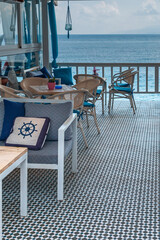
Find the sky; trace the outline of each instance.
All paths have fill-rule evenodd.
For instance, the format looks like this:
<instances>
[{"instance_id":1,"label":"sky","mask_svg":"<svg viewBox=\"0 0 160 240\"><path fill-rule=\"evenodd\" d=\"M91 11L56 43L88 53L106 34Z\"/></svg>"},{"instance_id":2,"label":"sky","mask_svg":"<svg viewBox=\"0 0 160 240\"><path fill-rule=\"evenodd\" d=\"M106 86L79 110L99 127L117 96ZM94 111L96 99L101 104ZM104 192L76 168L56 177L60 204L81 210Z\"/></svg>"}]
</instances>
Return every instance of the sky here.
<instances>
[{"instance_id":1,"label":"sky","mask_svg":"<svg viewBox=\"0 0 160 240\"><path fill-rule=\"evenodd\" d=\"M160 0L96 0L94 1L70 1L70 7L72 19L72 34L160 34ZM58 34L62 34L66 33L65 28L66 17L67 9L67 2L58 2L58 6L55 8L56 10L57 26Z\"/></svg>"}]
</instances>

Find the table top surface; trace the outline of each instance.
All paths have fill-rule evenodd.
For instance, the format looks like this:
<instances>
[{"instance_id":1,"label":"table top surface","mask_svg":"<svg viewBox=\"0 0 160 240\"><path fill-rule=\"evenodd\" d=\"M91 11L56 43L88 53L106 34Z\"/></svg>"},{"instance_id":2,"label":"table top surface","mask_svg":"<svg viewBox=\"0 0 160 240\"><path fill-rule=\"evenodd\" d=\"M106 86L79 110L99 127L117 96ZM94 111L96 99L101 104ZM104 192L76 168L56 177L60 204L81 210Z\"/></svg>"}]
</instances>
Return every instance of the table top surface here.
<instances>
[{"instance_id":1,"label":"table top surface","mask_svg":"<svg viewBox=\"0 0 160 240\"><path fill-rule=\"evenodd\" d=\"M0 146L0 175L3 172L10 166L15 162L22 156L27 152L27 148L21 147L12 147L4 146Z\"/></svg>"},{"instance_id":2,"label":"table top surface","mask_svg":"<svg viewBox=\"0 0 160 240\"><path fill-rule=\"evenodd\" d=\"M59 89L49 90L47 85L43 85L31 86L29 87L31 88L37 92L37 94L42 95L50 95L54 94L63 93L63 92L73 90L73 89L72 87L68 85L62 84L61 87L62 85L62 89Z\"/></svg>"}]
</instances>

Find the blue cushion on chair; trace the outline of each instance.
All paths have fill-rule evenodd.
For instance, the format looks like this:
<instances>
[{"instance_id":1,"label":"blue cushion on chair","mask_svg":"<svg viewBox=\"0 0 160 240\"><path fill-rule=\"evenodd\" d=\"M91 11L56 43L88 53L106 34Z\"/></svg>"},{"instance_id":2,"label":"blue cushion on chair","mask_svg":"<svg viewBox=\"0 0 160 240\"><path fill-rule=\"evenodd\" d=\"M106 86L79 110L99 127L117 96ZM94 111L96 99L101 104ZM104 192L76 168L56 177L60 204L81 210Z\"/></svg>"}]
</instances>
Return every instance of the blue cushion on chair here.
<instances>
[{"instance_id":1,"label":"blue cushion on chair","mask_svg":"<svg viewBox=\"0 0 160 240\"><path fill-rule=\"evenodd\" d=\"M75 110L74 108L73 113L76 113L78 118L78 122L80 118L83 119L83 112L79 113L81 112L79 110Z\"/></svg>"},{"instance_id":2,"label":"blue cushion on chair","mask_svg":"<svg viewBox=\"0 0 160 240\"><path fill-rule=\"evenodd\" d=\"M55 78L61 78L61 84L72 85L73 85L72 74L72 70L69 66L68 68L64 68L54 69L54 74Z\"/></svg>"},{"instance_id":3,"label":"blue cushion on chair","mask_svg":"<svg viewBox=\"0 0 160 240\"><path fill-rule=\"evenodd\" d=\"M52 76L49 72L45 66L41 69L39 70L44 74L46 78L52 78Z\"/></svg>"},{"instance_id":4,"label":"blue cushion on chair","mask_svg":"<svg viewBox=\"0 0 160 240\"><path fill-rule=\"evenodd\" d=\"M114 86L114 89L119 91L123 91L129 93L131 93L131 88L129 87L120 87Z\"/></svg>"},{"instance_id":5,"label":"blue cushion on chair","mask_svg":"<svg viewBox=\"0 0 160 240\"><path fill-rule=\"evenodd\" d=\"M14 121L16 117L22 117L26 114L25 113L24 103L14 102L6 100L4 100L4 117L2 130L0 138L0 140L6 140L8 137L13 126Z\"/></svg>"},{"instance_id":6,"label":"blue cushion on chair","mask_svg":"<svg viewBox=\"0 0 160 240\"><path fill-rule=\"evenodd\" d=\"M129 87L131 86L127 83L118 83L116 84L120 87Z\"/></svg>"},{"instance_id":7,"label":"blue cushion on chair","mask_svg":"<svg viewBox=\"0 0 160 240\"><path fill-rule=\"evenodd\" d=\"M101 89L97 89L96 94L99 95L101 94L102 90Z\"/></svg>"},{"instance_id":8,"label":"blue cushion on chair","mask_svg":"<svg viewBox=\"0 0 160 240\"><path fill-rule=\"evenodd\" d=\"M93 107L96 106L92 103L85 101L83 106L86 107Z\"/></svg>"}]
</instances>

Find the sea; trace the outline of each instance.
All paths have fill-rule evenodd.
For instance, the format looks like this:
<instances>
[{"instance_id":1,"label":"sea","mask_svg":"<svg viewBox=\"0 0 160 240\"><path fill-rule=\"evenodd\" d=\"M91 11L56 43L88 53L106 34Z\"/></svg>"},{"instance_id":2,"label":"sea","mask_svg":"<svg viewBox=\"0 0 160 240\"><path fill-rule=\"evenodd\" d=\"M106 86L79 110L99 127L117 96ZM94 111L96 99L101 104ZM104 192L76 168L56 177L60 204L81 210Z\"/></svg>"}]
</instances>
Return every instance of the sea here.
<instances>
[{"instance_id":1,"label":"sea","mask_svg":"<svg viewBox=\"0 0 160 240\"><path fill-rule=\"evenodd\" d=\"M155 35L151 34L135 34L125 35L127 34L119 35L116 34L112 35L73 35L71 34L69 40L66 35L58 35L59 51L59 55L57 61L60 62L83 62L90 63L88 62L95 63L121 63L125 62L138 63L160 63L160 34Z\"/></svg>"},{"instance_id":2,"label":"sea","mask_svg":"<svg viewBox=\"0 0 160 240\"><path fill-rule=\"evenodd\" d=\"M70 34L70 38L68 40L67 35L58 35L58 42L59 54L56 62L64 63L68 62L73 63L160 63L160 34L125 34L103 35L74 35ZM149 90L154 91L155 84L154 79L155 74L154 72L154 68L149 68L149 79L148 84ZM140 68L140 90L144 92L146 88L145 73L145 68ZM139 97L147 98L149 97L154 100L160 99L160 94L146 94L143 96L139 93ZM106 71L105 75L109 83L111 78L110 71ZM114 73L118 72L120 68L114 68ZM50 62L52 59L51 50L50 52ZM82 68L80 73L84 73L84 68ZM92 73L93 69L89 69L89 73ZM137 87L136 80L135 82L135 90ZM101 68L98 73L101 75ZM75 72L73 68L73 75Z\"/></svg>"}]
</instances>

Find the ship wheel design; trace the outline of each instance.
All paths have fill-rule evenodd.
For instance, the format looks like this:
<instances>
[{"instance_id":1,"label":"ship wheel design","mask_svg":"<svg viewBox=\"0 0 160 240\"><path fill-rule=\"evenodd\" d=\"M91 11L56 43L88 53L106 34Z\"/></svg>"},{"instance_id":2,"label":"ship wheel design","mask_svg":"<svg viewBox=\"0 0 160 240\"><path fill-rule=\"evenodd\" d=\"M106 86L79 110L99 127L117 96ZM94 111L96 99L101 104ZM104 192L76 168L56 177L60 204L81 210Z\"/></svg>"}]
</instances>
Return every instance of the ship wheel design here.
<instances>
[{"instance_id":1,"label":"ship wheel design","mask_svg":"<svg viewBox=\"0 0 160 240\"><path fill-rule=\"evenodd\" d=\"M32 137L32 134L37 131L35 128L37 125L38 124L33 124L31 120L29 123L23 123L22 127L17 129L21 132L17 135L22 135L23 137L24 138L28 136Z\"/></svg>"}]
</instances>

